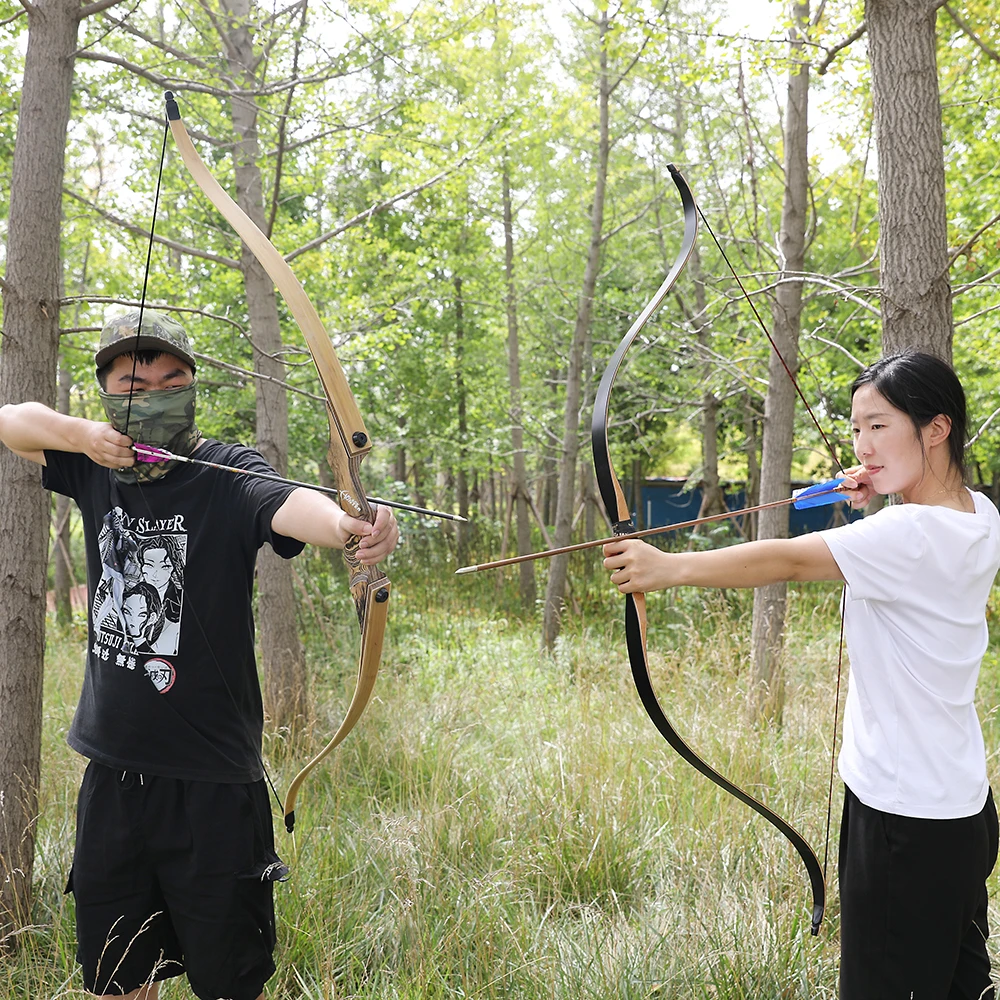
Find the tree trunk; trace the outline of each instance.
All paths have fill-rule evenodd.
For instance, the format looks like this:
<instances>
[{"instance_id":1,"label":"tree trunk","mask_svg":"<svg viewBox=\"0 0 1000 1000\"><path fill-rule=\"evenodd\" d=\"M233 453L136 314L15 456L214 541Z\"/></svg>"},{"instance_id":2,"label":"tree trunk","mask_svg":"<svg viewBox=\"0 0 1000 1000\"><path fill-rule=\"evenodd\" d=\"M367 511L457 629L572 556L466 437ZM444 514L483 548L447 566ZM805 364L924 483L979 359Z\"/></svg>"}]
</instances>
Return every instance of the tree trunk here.
<instances>
[{"instance_id":1,"label":"tree trunk","mask_svg":"<svg viewBox=\"0 0 1000 1000\"><path fill-rule=\"evenodd\" d=\"M936 59L935 19L943 0L866 0L865 9L872 76L872 90L878 161L879 237L884 352L893 353L905 348L919 348L951 361L953 329L948 263L948 243L942 125Z\"/></svg>"},{"instance_id":2,"label":"tree trunk","mask_svg":"<svg viewBox=\"0 0 1000 1000\"><path fill-rule=\"evenodd\" d=\"M800 39L808 28L809 4L794 3L791 54L794 64L789 76L785 120L785 187L779 243L782 276L801 273L804 266L806 224L808 209L808 141L807 123L809 72ZM784 681L781 658L787 601L787 584L782 582L755 589L752 636L754 686L750 693L750 710L753 718L763 717L780 722L784 703ZM770 353L769 382L766 398L761 477L761 503L789 497L795 411L796 391L775 351ZM802 287L799 281L778 282L773 313L773 337L793 376L798 371L798 344L802 306ZM788 537L788 506L759 512L758 537L764 539Z\"/></svg>"},{"instance_id":3,"label":"tree trunk","mask_svg":"<svg viewBox=\"0 0 1000 1000\"><path fill-rule=\"evenodd\" d=\"M601 11L599 26L600 69L599 74L599 126L595 184L592 199L589 249L570 348L566 379L565 417L557 499L554 542L558 548L570 543L575 496L576 462L579 444L579 429L584 349L591 320L594 294L601 261L604 207L610 148L609 137L609 110L610 88L607 50L608 16L606 8ZM551 558L545 597L543 624L543 646L551 651L559 634L568 567L568 554Z\"/></svg>"},{"instance_id":4,"label":"tree trunk","mask_svg":"<svg viewBox=\"0 0 1000 1000\"><path fill-rule=\"evenodd\" d=\"M456 499L461 517L469 518L470 494L466 467L467 459L466 442L468 438L467 413L467 400L464 376L465 353L464 302L462 277L456 273L453 278L455 294L455 386L458 422L458 467L456 471ZM468 524L458 523L456 527L456 557L459 565L466 565L468 552Z\"/></svg>"},{"instance_id":5,"label":"tree trunk","mask_svg":"<svg viewBox=\"0 0 1000 1000\"><path fill-rule=\"evenodd\" d=\"M59 343L60 253L61 201L80 8L79 0L52 0L27 6L29 29L11 180L5 275L3 281L3 335L0 339L0 404L32 400L54 405ZM46 578L50 505L36 466L0 447L0 583L3 603L0 619L0 933L30 922L30 894L40 771L43 665L45 644Z\"/></svg>"},{"instance_id":6,"label":"tree trunk","mask_svg":"<svg viewBox=\"0 0 1000 1000\"><path fill-rule=\"evenodd\" d=\"M259 555L257 567L258 618L264 680L264 707L272 725L294 731L308 718L308 695L304 654L298 634L291 564L267 547ZM253 340L254 370L267 377L258 381L256 396L257 447L266 460L283 476L287 470L288 438L288 414L286 390L270 379L282 380L284 372L278 358L283 347L274 284L245 244L240 255ZM234 147L235 174L238 204L263 231L267 232L261 173L258 164L257 108L251 96L258 84L255 76L259 63L247 24L250 8L249 0L223 0L228 17L220 26L227 63L242 95L230 102L233 126L239 140Z\"/></svg>"},{"instance_id":7,"label":"tree trunk","mask_svg":"<svg viewBox=\"0 0 1000 1000\"><path fill-rule=\"evenodd\" d=\"M68 625L72 620L72 608L71 591L75 581L71 559L70 547L71 541L70 522L72 502L68 497L57 495L55 505L54 558L54 593L57 623ZM59 368L57 408L60 413L70 414L70 391L72 384L72 375L67 365L63 362Z\"/></svg>"},{"instance_id":8,"label":"tree trunk","mask_svg":"<svg viewBox=\"0 0 1000 1000\"><path fill-rule=\"evenodd\" d=\"M698 518L703 518L726 512L727 508L723 491L720 484L718 465L718 413L720 402L712 390L712 379L715 367L711 347L711 324L708 318L706 289L700 261L700 254L696 245L692 252L688 267L688 273L694 280L696 314L693 318L702 358L701 370L702 386L701 416L702 464L701 488L702 494ZM698 534L705 525L695 527L693 534Z\"/></svg>"},{"instance_id":9,"label":"tree trunk","mask_svg":"<svg viewBox=\"0 0 1000 1000\"><path fill-rule=\"evenodd\" d=\"M747 478L745 491L744 506L751 507L756 506L760 499L760 469L758 447L758 414L754 406L752 398L749 393L744 396L744 417L745 439L744 450L747 463ZM743 524L743 534L747 541L757 539L757 514L744 515Z\"/></svg>"},{"instance_id":10,"label":"tree trunk","mask_svg":"<svg viewBox=\"0 0 1000 1000\"><path fill-rule=\"evenodd\" d=\"M514 270L513 218L509 160L505 149L502 164L502 189L505 253L506 299L509 398L513 463L513 487L512 491L518 555L524 555L531 551L531 531L528 486L524 442L522 397L516 284ZM533 609L537 598L534 565L530 560L519 565L519 590L522 607L526 610Z\"/></svg>"}]
</instances>

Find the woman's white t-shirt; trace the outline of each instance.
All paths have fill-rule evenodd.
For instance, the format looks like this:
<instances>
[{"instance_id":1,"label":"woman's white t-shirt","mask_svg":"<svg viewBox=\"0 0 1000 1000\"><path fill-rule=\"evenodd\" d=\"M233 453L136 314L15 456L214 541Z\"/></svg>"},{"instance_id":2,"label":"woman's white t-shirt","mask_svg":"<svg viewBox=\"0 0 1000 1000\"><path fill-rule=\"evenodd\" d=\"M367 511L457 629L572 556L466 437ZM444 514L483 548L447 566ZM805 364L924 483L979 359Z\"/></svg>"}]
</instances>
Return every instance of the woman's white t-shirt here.
<instances>
[{"instance_id":1,"label":"woman's white t-shirt","mask_svg":"<svg viewBox=\"0 0 1000 1000\"><path fill-rule=\"evenodd\" d=\"M851 667L839 768L843 780L864 804L885 812L917 818L946 819L975 815L982 809L989 789L983 739L974 701L980 665L988 644L985 605L1000 564L1000 513L985 495L970 491L975 505L974 513L916 503L890 506L862 520L821 533L846 581L844 626Z\"/></svg>"}]
</instances>

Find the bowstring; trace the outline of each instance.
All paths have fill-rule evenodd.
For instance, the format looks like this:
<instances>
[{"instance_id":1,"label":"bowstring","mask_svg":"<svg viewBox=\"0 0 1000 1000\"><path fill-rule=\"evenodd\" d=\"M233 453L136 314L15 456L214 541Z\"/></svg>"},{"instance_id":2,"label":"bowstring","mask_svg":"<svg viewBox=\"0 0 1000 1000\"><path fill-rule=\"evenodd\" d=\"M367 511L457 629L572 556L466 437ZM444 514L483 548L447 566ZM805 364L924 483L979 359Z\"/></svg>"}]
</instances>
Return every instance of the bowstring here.
<instances>
[{"instance_id":1,"label":"bowstring","mask_svg":"<svg viewBox=\"0 0 1000 1000\"><path fill-rule=\"evenodd\" d=\"M760 327L784 369L828 450L837 469L843 469L836 451L804 394L796 378L752 299L699 204L698 211L702 221L750 307ZM824 883L827 877L827 871L832 810L840 694L842 674L844 638L844 623L846 608L846 582L842 591L834 715L831 749L831 761L828 794L828 805L825 828L823 871Z\"/></svg>"},{"instance_id":2,"label":"bowstring","mask_svg":"<svg viewBox=\"0 0 1000 1000\"><path fill-rule=\"evenodd\" d=\"M132 375L129 390L124 433L128 436L132 402L134 397L135 381L142 322L147 295L148 284L151 268L151 260L162 180L167 139L167 124L165 119L164 124L160 155L147 251L140 301L133 358Z\"/></svg>"}]
</instances>

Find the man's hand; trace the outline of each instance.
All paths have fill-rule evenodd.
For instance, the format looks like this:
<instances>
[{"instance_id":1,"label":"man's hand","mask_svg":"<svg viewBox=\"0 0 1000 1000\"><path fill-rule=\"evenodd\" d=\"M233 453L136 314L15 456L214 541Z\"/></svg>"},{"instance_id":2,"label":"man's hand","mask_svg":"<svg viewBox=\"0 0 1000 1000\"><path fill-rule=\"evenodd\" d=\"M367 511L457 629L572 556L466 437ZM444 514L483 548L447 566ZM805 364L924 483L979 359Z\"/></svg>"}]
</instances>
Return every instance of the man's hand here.
<instances>
[{"instance_id":1,"label":"man's hand","mask_svg":"<svg viewBox=\"0 0 1000 1000\"><path fill-rule=\"evenodd\" d=\"M345 543L348 535L356 535L362 537L357 553L359 561L364 565L373 565L381 561L394 550L399 541L399 529L391 509L381 505L376 510L376 516L374 524L345 514L341 522L341 527L345 534Z\"/></svg>"},{"instance_id":2,"label":"man's hand","mask_svg":"<svg viewBox=\"0 0 1000 1000\"><path fill-rule=\"evenodd\" d=\"M353 534L361 538L357 557L365 565L374 565L394 550L399 540L399 530L390 508L378 506L374 524L348 515L330 498L312 490L299 488L292 491L272 518L271 527L275 532L307 543L330 548L343 549Z\"/></svg>"},{"instance_id":3,"label":"man's hand","mask_svg":"<svg viewBox=\"0 0 1000 1000\"><path fill-rule=\"evenodd\" d=\"M135 455L132 449L132 439L116 430L108 423L87 420L82 422L87 426L80 428L80 450L95 463L104 467L115 469L130 467L135 464Z\"/></svg>"}]
</instances>

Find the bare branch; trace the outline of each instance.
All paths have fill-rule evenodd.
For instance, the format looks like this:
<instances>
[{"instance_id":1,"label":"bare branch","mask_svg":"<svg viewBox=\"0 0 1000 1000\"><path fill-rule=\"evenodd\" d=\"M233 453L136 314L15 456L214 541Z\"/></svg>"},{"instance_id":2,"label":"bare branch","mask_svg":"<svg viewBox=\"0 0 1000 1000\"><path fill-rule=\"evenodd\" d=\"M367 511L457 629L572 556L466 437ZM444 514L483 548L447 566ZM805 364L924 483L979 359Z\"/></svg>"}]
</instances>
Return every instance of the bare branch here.
<instances>
[{"instance_id":1,"label":"bare branch","mask_svg":"<svg viewBox=\"0 0 1000 1000\"><path fill-rule=\"evenodd\" d=\"M81 195L65 187L63 192L68 196L81 203L111 223L146 240L149 240L149 229L127 221L91 202ZM163 237L159 235L154 235L154 242L187 255L204 259L228 268L239 269L240 265L236 260L195 248Z\"/></svg>"},{"instance_id":2,"label":"bare branch","mask_svg":"<svg viewBox=\"0 0 1000 1000\"><path fill-rule=\"evenodd\" d=\"M957 328L1000 309L1000 303L996 303L953 322L956 329Z\"/></svg>"},{"instance_id":3,"label":"bare branch","mask_svg":"<svg viewBox=\"0 0 1000 1000\"><path fill-rule=\"evenodd\" d=\"M9 17L0 20L0 27L3 27L21 17L29 13L31 9L30 5L24 5L22 9L16 12Z\"/></svg>"},{"instance_id":4,"label":"bare branch","mask_svg":"<svg viewBox=\"0 0 1000 1000\"><path fill-rule=\"evenodd\" d=\"M168 44L160 38L152 36L136 27L126 18L114 18L109 15L106 19L115 27L145 42L152 47L171 56L185 64L197 67L207 73L211 73L211 67L203 60L193 57L190 53ZM94 41L88 44L93 45Z\"/></svg>"},{"instance_id":5,"label":"bare branch","mask_svg":"<svg viewBox=\"0 0 1000 1000\"><path fill-rule=\"evenodd\" d=\"M858 26L852 33L839 43L827 49L827 55L817 67L817 75L824 75L837 56L841 52L862 37L866 30L866 23L863 19Z\"/></svg>"},{"instance_id":6,"label":"bare branch","mask_svg":"<svg viewBox=\"0 0 1000 1000\"><path fill-rule=\"evenodd\" d=\"M173 79L154 72L123 58L87 50L83 50L77 53L77 58L119 66L134 75L147 80L163 90L172 90L176 92L194 92L208 94L223 100L233 97L228 91L180 78Z\"/></svg>"},{"instance_id":7,"label":"bare branch","mask_svg":"<svg viewBox=\"0 0 1000 1000\"><path fill-rule=\"evenodd\" d=\"M960 256L967 254L975 243L984 232L1000 221L1000 211L990 221L985 224L978 230L963 244L953 252L948 261L947 268L950 268Z\"/></svg>"},{"instance_id":8,"label":"bare branch","mask_svg":"<svg viewBox=\"0 0 1000 1000\"><path fill-rule=\"evenodd\" d=\"M1000 62L1000 54L990 47L979 37L968 23L955 11L950 3L946 2L942 6L963 33L989 58L994 61Z\"/></svg>"},{"instance_id":9,"label":"bare branch","mask_svg":"<svg viewBox=\"0 0 1000 1000\"><path fill-rule=\"evenodd\" d=\"M285 260L289 263L297 257L313 250L351 228L368 220L374 215L434 185L454 173L467 163L492 134L493 129L490 129L471 150L461 157L457 162L421 184L393 196L378 204L372 206L337 227L326 232L286 255Z\"/></svg>"},{"instance_id":10,"label":"bare branch","mask_svg":"<svg viewBox=\"0 0 1000 1000\"><path fill-rule=\"evenodd\" d=\"M322 403L327 403L326 396L310 392L293 385L283 380L225 362L203 353L194 351L195 357L216 368L244 377L268 382L284 388L288 391Z\"/></svg>"},{"instance_id":11,"label":"bare branch","mask_svg":"<svg viewBox=\"0 0 1000 1000\"><path fill-rule=\"evenodd\" d=\"M123 0L95 0L97 1L81 8L78 14L78 19L81 21L86 18L118 5Z\"/></svg>"},{"instance_id":12,"label":"bare branch","mask_svg":"<svg viewBox=\"0 0 1000 1000\"><path fill-rule=\"evenodd\" d=\"M989 282L996 278L1000 273L1000 267L974 280L952 289L953 296L957 296Z\"/></svg>"},{"instance_id":13,"label":"bare branch","mask_svg":"<svg viewBox=\"0 0 1000 1000\"><path fill-rule=\"evenodd\" d=\"M805 333L806 338L812 340L822 343L842 353L857 367L859 371L867 368L867 363L858 359L843 346L835 341L822 337L814 333Z\"/></svg>"},{"instance_id":14,"label":"bare branch","mask_svg":"<svg viewBox=\"0 0 1000 1000\"><path fill-rule=\"evenodd\" d=\"M980 427L972 438L967 442L966 447L967 448L973 445L985 432L993 421L1000 413L1000 407L994 411Z\"/></svg>"}]
</instances>

